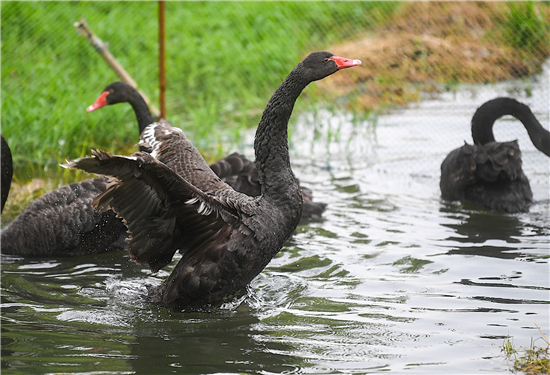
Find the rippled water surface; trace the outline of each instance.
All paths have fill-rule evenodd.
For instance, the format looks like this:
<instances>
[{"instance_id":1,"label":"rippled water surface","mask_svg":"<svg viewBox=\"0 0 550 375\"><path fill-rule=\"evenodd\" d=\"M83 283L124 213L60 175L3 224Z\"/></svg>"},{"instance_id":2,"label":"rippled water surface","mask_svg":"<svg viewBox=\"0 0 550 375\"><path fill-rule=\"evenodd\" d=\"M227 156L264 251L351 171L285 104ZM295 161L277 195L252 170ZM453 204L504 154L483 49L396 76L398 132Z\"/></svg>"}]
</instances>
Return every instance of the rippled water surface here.
<instances>
[{"instance_id":1,"label":"rippled water surface","mask_svg":"<svg viewBox=\"0 0 550 375\"><path fill-rule=\"evenodd\" d=\"M548 70L540 81L467 88L441 96L438 100L427 100L409 109L390 112L362 121L323 112L303 114L292 131L292 164L303 185L313 188L315 199L329 204L323 219L304 223L269 266L254 280L246 296L215 311L182 313L149 304L145 298L147 285L159 284L172 268L153 275L146 268L129 262L125 252L69 259L26 259L2 256L2 373L100 373L104 374L165 373L361 373L386 371L414 373L508 373L510 366L500 349L505 339L511 336L515 346L527 347L541 335L536 325L549 334L549 309L550 165L547 157L535 150L520 123L508 118L498 121L495 131L497 140L519 139L524 156L524 168L530 180L536 201L528 214L497 214L466 205L444 203L439 197L439 167L446 154L467 140L471 143L469 123L475 109L485 101L500 95L513 96L530 105L545 128L549 128Z\"/></svg>"}]
</instances>

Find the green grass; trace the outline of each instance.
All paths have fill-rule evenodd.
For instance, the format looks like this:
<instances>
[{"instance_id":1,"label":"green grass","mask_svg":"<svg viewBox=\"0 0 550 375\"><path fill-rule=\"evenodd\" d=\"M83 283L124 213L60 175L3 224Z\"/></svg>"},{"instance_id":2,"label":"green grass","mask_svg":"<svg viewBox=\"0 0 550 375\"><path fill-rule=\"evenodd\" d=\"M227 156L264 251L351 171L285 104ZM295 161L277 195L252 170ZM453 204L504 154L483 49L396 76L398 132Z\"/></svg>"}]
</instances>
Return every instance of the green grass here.
<instances>
[{"instance_id":1,"label":"green grass","mask_svg":"<svg viewBox=\"0 0 550 375\"><path fill-rule=\"evenodd\" d=\"M520 354L520 349L516 349L511 338L509 337L505 340L501 348L507 359L513 359L514 361L513 367L516 371L520 371L529 375L550 374L550 359L549 355L550 343L547 338L537 325L542 336L538 340L542 340L544 344L538 348L534 340L532 340L529 348L522 350L523 355Z\"/></svg>"},{"instance_id":2,"label":"green grass","mask_svg":"<svg viewBox=\"0 0 550 375\"><path fill-rule=\"evenodd\" d=\"M524 2L510 2L508 15L507 19L504 23L507 32L508 40L516 47L526 49L543 51L548 45L547 35L550 30L550 24L543 14L536 9L534 1L526 1ZM550 6L550 2L541 2L547 6Z\"/></svg>"},{"instance_id":3,"label":"green grass","mask_svg":"<svg viewBox=\"0 0 550 375\"><path fill-rule=\"evenodd\" d=\"M2 133L7 139L14 155L18 179L42 175L45 168L49 171L58 171L57 162L89 153L90 148L102 148L113 152L132 151L138 137L135 117L128 105L118 105L88 114L84 111L96 98L105 86L118 78L84 38L76 33L73 23L83 17L100 38L108 43L111 52L158 107L157 2L23 2L1 1L2 73L1 89L2 97ZM269 97L289 71L308 53L357 36L359 32L368 32L387 17L399 4L394 2L166 2L167 94L167 117L176 125L183 128L196 145L208 154L216 156L235 146L243 129L255 126ZM309 89L311 102L322 97L323 93ZM306 107L308 100L300 100L298 106Z\"/></svg>"}]
</instances>

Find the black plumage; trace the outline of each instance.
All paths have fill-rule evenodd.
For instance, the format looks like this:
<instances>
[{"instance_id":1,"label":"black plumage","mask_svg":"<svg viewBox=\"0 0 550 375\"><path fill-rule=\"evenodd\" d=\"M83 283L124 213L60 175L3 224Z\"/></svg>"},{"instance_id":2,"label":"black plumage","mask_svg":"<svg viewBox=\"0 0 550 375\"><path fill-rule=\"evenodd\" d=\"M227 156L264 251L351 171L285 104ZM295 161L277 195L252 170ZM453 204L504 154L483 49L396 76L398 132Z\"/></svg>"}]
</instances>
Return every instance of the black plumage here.
<instances>
[{"instance_id":1,"label":"black plumage","mask_svg":"<svg viewBox=\"0 0 550 375\"><path fill-rule=\"evenodd\" d=\"M141 137L141 143L152 150L151 154L141 152L128 156L114 156L102 151L95 151L94 156L69 162L68 167L82 169L89 172L114 176L116 180L95 202L99 208L112 208L124 218L130 232L129 249L132 259L140 263L147 263L154 272L169 262L176 250L184 254L170 276L159 286L151 289L149 294L153 301L181 306L216 304L245 287L269 262L296 228L302 213L302 195L297 181L291 169L288 150L287 127L296 99L309 83L332 74L340 69L361 64L358 60L343 59L328 52L317 52L311 54L293 69L268 102L257 130L254 144L257 171L262 194L253 197L237 192L216 175L181 131L162 121L147 127Z\"/></svg>"},{"instance_id":2,"label":"black plumage","mask_svg":"<svg viewBox=\"0 0 550 375\"><path fill-rule=\"evenodd\" d=\"M260 196L261 190L255 163L247 159L244 155L237 153L233 153L209 165L213 170L222 180L228 184L235 190L251 196ZM141 133L145 127L153 122L153 117L144 99L134 87L124 82L114 82L106 86L99 98L88 108L88 112L96 110L105 106L121 103L129 103L132 107L138 121L138 126ZM327 204L320 202L313 202L313 192L307 188L301 187L304 204L302 217L307 219L320 217L326 208ZM142 151L149 151L142 145L140 147Z\"/></svg>"},{"instance_id":3,"label":"black plumage","mask_svg":"<svg viewBox=\"0 0 550 375\"><path fill-rule=\"evenodd\" d=\"M1 177L0 175L1 183L1 212L3 209L7 200L11 186L11 184L13 173L13 164L11 150L4 137L0 134L1 143L0 148L1 146L1 161L0 159L1 167Z\"/></svg>"},{"instance_id":4,"label":"black plumage","mask_svg":"<svg viewBox=\"0 0 550 375\"><path fill-rule=\"evenodd\" d=\"M126 248L126 228L120 219L110 210L96 210L91 204L97 195L105 191L107 186L107 178L95 178L63 186L45 194L33 202L10 223L1 230L1 254L28 256L72 256L90 253L99 253Z\"/></svg>"}]
</instances>

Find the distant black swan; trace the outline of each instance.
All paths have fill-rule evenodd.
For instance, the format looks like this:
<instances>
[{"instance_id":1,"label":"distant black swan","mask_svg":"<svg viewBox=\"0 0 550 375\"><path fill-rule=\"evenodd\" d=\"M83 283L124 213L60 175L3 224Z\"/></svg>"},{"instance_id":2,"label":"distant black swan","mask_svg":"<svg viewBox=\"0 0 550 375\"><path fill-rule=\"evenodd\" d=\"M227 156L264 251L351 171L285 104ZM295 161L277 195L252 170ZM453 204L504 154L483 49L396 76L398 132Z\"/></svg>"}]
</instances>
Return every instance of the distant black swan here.
<instances>
[{"instance_id":1,"label":"distant black swan","mask_svg":"<svg viewBox=\"0 0 550 375\"><path fill-rule=\"evenodd\" d=\"M130 231L129 248L132 259L139 263L148 263L152 270L156 271L168 264L177 250L184 254L169 277L159 287L151 288L149 294L153 301L182 307L192 304L215 304L233 295L247 285L269 262L296 228L302 213L302 195L297 181L291 169L288 150L287 127L296 99L310 82L324 78L343 68L359 65L360 61L341 58L327 52L314 52L307 57L291 71L269 101L258 126L254 145L258 175L261 187L261 196L251 197L235 191L215 174L181 131L165 122L160 122L147 127L142 134L142 144L152 150L151 154L139 152L129 156L115 156L103 151L95 151L94 156L73 161L66 166L96 173L114 176L117 180L93 202L100 208L111 207L123 217Z\"/></svg>"},{"instance_id":2,"label":"distant black swan","mask_svg":"<svg viewBox=\"0 0 550 375\"><path fill-rule=\"evenodd\" d=\"M467 144L452 151L442 163L440 185L442 198L446 200L467 200L478 204L486 208L496 211L514 213L528 211L528 205L532 200L532 193L529 182L522 169L521 153L517 141L505 142L496 142L492 130L494 122L499 118L505 115L512 115L523 123L535 147L550 157L550 133L543 128L531 111L529 107L513 99L503 97L488 101L477 109L472 119L472 133L474 145Z\"/></svg>"},{"instance_id":3,"label":"distant black swan","mask_svg":"<svg viewBox=\"0 0 550 375\"><path fill-rule=\"evenodd\" d=\"M258 196L261 192L257 171L254 162L249 161L245 156L237 153L234 153L226 157L217 161L210 165L213 170L222 180L228 184L235 190L251 196ZM145 101L138 91L132 86L124 82L117 81L107 85L96 101L88 107L87 112L94 111L105 106L110 105L127 102L132 106L138 121L138 125L141 133L145 127L153 122L153 118ZM326 203L313 202L312 191L301 186L304 203L302 218L320 217L326 208ZM141 151L146 151L142 146Z\"/></svg>"}]
</instances>

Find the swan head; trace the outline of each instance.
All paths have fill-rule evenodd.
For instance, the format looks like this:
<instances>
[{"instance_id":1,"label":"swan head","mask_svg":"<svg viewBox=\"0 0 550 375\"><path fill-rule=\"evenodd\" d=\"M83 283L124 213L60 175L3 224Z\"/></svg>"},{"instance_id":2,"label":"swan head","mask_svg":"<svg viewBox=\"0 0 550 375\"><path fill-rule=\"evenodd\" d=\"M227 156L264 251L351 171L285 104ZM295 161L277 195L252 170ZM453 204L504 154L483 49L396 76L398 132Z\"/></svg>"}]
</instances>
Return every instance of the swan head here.
<instances>
[{"instance_id":1,"label":"swan head","mask_svg":"<svg viewBox=\"0 0 550 375\"><path fill-rule=\"evenodd\" d=\"M121 81L117 81L110 84L105 87L101 94L95 102L87 108L87 112L91 112L108 105L124 102L127 102L129 98L129 94L133 91L135 91L135 88L129 84Z\"/></svg>"},{"instance_id":2,"label":"swan head","mask_svg":"<svg viewBox=\"0 0 550 375\"><path fill-rule=\"evenodd\" d=\"M326 51L319 51L312 53L305 58L299 66L301 67L306 77L313 81L322 79L342 69L361 65L361 61L357 59L350 59L334 55L333 53Z\"/></svg>"}]
</instances>

